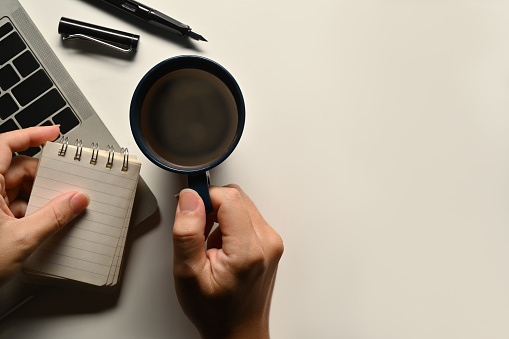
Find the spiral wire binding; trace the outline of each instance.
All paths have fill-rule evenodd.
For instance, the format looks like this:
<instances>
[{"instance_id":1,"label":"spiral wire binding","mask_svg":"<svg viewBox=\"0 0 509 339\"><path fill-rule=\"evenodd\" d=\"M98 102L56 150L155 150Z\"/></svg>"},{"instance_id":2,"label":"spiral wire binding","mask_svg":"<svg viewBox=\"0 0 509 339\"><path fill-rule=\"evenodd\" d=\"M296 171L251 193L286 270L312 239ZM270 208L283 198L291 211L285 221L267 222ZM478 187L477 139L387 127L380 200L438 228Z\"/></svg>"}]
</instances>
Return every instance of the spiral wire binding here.
<instances>
[{"instance_id":1,"label":"spiral wire binding","mask_svg":"<svg viewBox=\"0 0 509 339\"><path fill-rule=\"evenodd\" d=\"M112 145L108 145L106 150L108 151L108 160L106 166L106 167L111 169L113 165L114 153L114 146Z\"/></svg>"},{"instance_id":2,"label":"spiral wire binding","mask_svg":"<svg viewBox=\"0 0 509 339\"><path fill-rule=\"evenodd\" d=\"M93 142L90 147L92 151L91 159L90 160L90 164L96 165L98 160L99 148L99 143ZM123 172L127 172L129 167L129 152L127 148L121 148L121 152L123 157L123 162L121 170ZM74 160L80 161L82 156L83 146L83 139L76 139L75 144L76 148L76 152L74 156ZM113 145L108 145L106 149L108 153L108 159L106 165L106 167L110 169L113 167L113 163L115 152ZM62 136L59 142L63 145L58 152L58 156L65 156L68 146L69 142L67 137Z\"/></svg>"},{"instance_id":3,"label":"spiral wire binding","mask_svg":"<svg viewBox=\"0 0 509 339\"><path fill-rule=\"evenodd\" d=\"M83 147L83 140L81 139L76 139L75 144L76 147L77 145L76 152L74 158L74 160L76 160L80 161L81 159Z\"/></svg>"},{"instance_id":4,"label":"spiral wire binding","mask_svg":"<svg viewBox=\"0 0 509 339\"><path fill-rule=\"evenodd\" d=\"M65 156L67 149L69 141L68 142L68 137L61 136L60 143L62 143L62 146L60 150L59 151L58 155L61 156Z\"/></svg>"},{"instance_id":5,"label":"spiral wire binding","mask_svg":"<svg viewBox=\"0 0 509 339\"><path fill-rule=\"evenodd\" d=\"M90 159L90 164L96 165L97 163L98 154L99 150L99 144L94 142L91 145L92 152L91 161Z\"/></svg>"},{"instance_id":6,"label":"spiral wire binding","mask_svg":"<svg viewBox=\"0 0 509 339\"><path fill-rule=\"evenodd\" d=\"M121 148L121 152L123 155L123 163L121 171L126 172L128 171L129 153L128 149L126 148Z\"/></svg>"}]
</instances>

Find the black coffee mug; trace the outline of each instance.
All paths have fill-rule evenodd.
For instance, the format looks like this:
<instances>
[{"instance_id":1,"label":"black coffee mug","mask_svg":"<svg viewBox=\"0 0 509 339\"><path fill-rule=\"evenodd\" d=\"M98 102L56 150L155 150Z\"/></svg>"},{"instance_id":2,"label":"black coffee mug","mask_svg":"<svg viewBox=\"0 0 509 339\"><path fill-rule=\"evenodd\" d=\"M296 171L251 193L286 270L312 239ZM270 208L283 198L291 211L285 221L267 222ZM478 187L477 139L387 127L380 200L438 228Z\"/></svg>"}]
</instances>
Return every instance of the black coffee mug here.
<instances>
[{"instance_id":1,"label":"black coffee mug","mask_svg":"<svg viewBox=\"0 0 509 339\"><path fill-rule=\"evenodd\" d=\"M130 120L132 133L141 151L154 163L162 168L176 173L187 174L189 187L198 192L203 199L207 212L213 211L209 193L209 179L208 170L220 164L232 153L239 141L243 131L245 120L245 107L241 90L233 77L224 67L207 58L189 55L170 58L154 66L140 81L134 93L130 108Z\"/></svg>"}]
</instances>

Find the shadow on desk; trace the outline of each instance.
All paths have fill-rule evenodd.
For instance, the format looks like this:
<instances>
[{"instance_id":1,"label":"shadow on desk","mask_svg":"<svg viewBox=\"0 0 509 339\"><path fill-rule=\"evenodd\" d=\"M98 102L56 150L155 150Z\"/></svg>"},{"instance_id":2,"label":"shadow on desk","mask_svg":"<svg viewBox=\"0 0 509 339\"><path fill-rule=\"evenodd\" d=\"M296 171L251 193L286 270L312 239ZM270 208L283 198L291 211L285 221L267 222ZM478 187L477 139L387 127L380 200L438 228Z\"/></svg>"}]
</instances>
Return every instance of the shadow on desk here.
<instances>
[{"instance_id":1,"label":"shadow on desk","mask_svg":"<svg viewBox=\"0 0 509 339\"><path fill-rule=\"evenodd\" d=\"M123 280L121 279L117 285L113 287L88 288L83 285L76 286L62 285L38 285L23 283L17 278L13 283L14 287L18 289L22 288L25 295L20 301L30 298L27 303L7 316L4 321L8 322L13 317L27 319L37 319L65 315L96 313L113 308L117 305L121 291ZM126 263L129 259L130 249L135 240L147 233L159 224L161 219L158 207L155 212L148 218L141 223L130 229L124 254L123 269L127 267Z\"/></svg>"}]
</instances>

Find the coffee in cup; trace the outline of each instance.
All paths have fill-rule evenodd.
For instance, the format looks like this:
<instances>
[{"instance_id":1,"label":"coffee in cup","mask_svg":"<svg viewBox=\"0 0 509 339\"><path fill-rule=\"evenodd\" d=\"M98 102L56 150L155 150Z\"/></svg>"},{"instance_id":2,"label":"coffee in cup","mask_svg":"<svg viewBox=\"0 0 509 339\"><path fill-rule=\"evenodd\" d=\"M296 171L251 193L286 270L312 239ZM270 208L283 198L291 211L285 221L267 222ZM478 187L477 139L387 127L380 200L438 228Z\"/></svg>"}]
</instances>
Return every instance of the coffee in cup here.
<instances>
[{"instance_id":1,"label":"coffee in cup","mask_svg":"<svg viewBox=\"0 0 509 339\"><path fill-rule=\"evenodd\" d=\"M243 96L237 83L228 71L212 60L197 56L180 56L165 60L154 67L145 75L138 85L132 99L130 113L131 128L135 139L143 153L158 166L174 172L187 174L190 187L198 191L205 203L207 210L211 210L210 198L208 194L208 170L218 165L228 157L239 142L245 122L245 110Z\"/></svg>"}]
</instances>

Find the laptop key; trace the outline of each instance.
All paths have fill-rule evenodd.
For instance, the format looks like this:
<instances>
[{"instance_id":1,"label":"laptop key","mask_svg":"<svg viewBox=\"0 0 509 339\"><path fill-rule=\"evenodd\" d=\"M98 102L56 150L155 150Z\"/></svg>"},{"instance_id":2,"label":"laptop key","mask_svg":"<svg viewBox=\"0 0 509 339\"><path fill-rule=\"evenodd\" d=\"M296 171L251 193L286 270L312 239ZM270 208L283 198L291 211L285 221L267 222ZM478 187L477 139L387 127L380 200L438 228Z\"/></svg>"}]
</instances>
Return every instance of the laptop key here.
<instances>
[{"instance_id":1,"label":"laptop key","mask_svg":"<svg viewBox=\"0 0 509 339\"><path fill-rule=\"evenodd\" d=\"M35 58L30 51L25 51L25 52L12 61L14 65L18 71L23 77L27 76L38 68L39 68L39 64L37 60Z\"/></svg>"},{"instance_id":2,"label":"laptop key","mask_svg":"<svg viewBox=\"0 0 509 339\"><path fill-rule=\"evenodd\" d=\"M26 79L21 83L12 89L11 93L12 92L14 96L21 105L24 106L43 93L47 90L53 86L52 82L48 76L46 75L45 71L41 69Z\"/></svg>"},{"instance_id":3,"label":"laptop key","mask_svg":"<svg viewBox=\"0 0 509 339\"><path fill-rule=\"evenodd\" d=\"M79 120L78 119L75 115L70 108L67 107L61 112L54 116L52 120L56 124L60 124L60 131L63 135L64 134L68 132L79 124Z\"/></svg>"},{"instance_id":4,"label":"laptop key","mask_svg":"<svg viewBox=\"0 0 509 339\"><path fill-rule=\"evenodd\" d=\"M32 126L36 126L38 125L49 117L54 113L62 108L67 104L60 94L57 89L53 89L48 92L21 111L14 116L23 129Z\"/></svg>"},{"instance_id":5,"label":"laptop key","mask_svg":"<svg viewBox=\"0 0 509 339\"><path fill-rule=\"evenodd\" d=\"M0 27L0 38L1 38L6 35L11 31L13 30L13 27L11 23L8 22L6 23Z\"/></svg>"},{"instance_id":6,"label":"laptop key","mask_svg":"<svg viewBox=\"0 0 509 339\"><path fill-rule=\"evenodd\" d=\"M2 65L24 50L26 46L21 38L18 33L14 32L6 37L2 40L0 40L0 65Z\"/></svg>"},{"instance_id":7,"label":"laptop key","mask_svg":"<svg viewBox=\"0 0 509 339\"><path fill-rule=\"evenodd\" d=\"M55 125L50 121L48 120L46 121L39 126L50 126Z\"/></svg>"},{"instance_id":8,"label":"laptop key","mask_svg":"<svg viewBox=\"0 0 509 339\"><path fill-rule=\"evenodd\" d=\"M6 93L0 97L0 117L4 120L8 118L14 113L18 110L18 106L13 99L10 94Z\"/></svg>"},{"instance_id":9,"label":"laptop key","mask_svg":"<svg viewBox=\"0 0 509 339\"><path fill-rule=\"evenodd\" d=\"M18 130L19 128L16 124L12 119L10 119L1 125L0 126L0 133L9 132L9 131Z\"/></svg>"},{"instance_id":10,"label":"laptop key","mask_svg":"<svg viewBox=\"0 0 509 339\"><path fill-rule=\"evenodd\" d=\"M16 84L20 79L20 78L17 74L12 66L8 64L0 69L0 88L5 91L7 90Z\"/></svg>"},{"instance_id":11,"label":"laptop key","mask_svg":"<svg viewBox=\"0 0 509 339\"><path fill-rule=\"evenodd\" d=\"M26 150L21 152L18 152L19 155L24 155L32 157L36 155L36 154L40 152L41 148L42 147L31 147Z\"/></svg>"}]
</instances>

